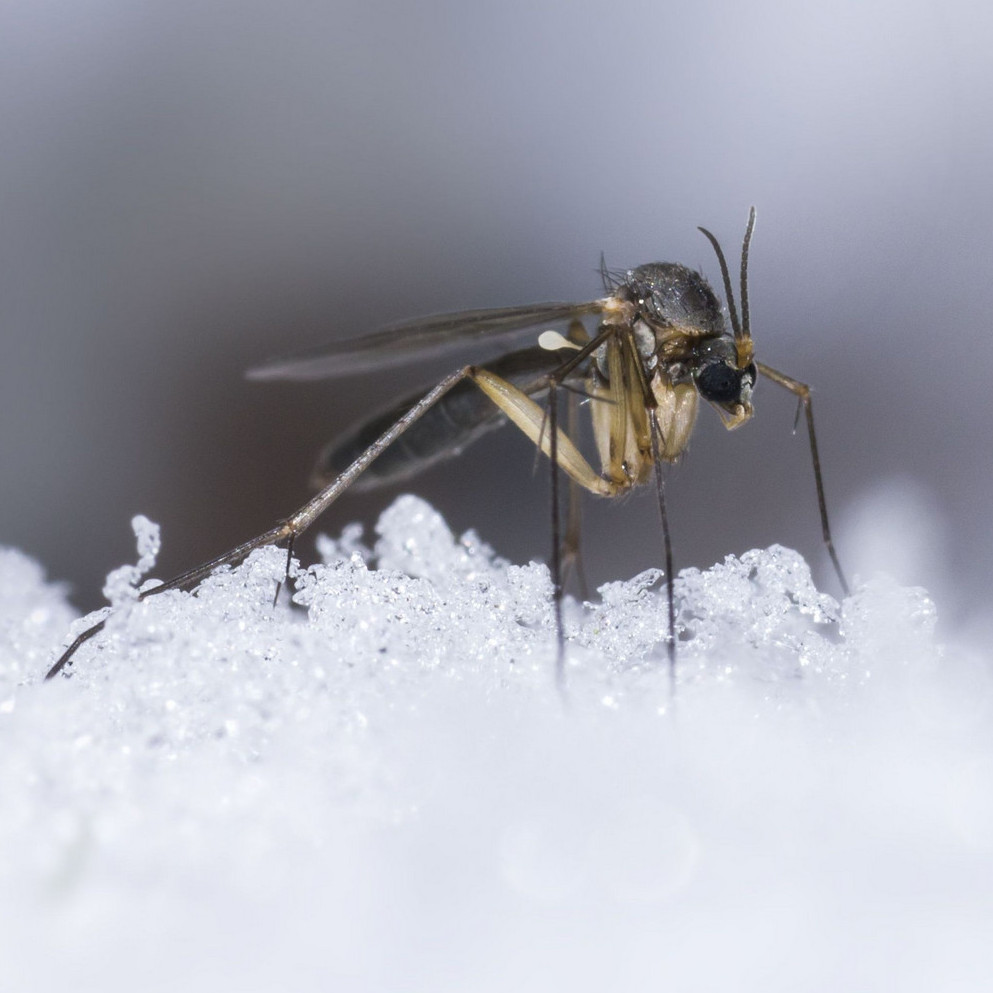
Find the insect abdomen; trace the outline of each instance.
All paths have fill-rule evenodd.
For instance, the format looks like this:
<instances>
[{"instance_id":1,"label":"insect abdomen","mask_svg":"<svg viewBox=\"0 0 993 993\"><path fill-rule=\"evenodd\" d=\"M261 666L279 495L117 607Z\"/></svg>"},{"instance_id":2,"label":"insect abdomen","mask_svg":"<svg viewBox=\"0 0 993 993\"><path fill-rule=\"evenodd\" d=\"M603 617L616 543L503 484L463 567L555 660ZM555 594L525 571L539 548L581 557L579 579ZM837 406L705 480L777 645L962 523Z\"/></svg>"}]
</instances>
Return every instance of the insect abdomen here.
<instances>
[{"instance_id":1,"label":"insect abdomen","mask_svg":"<svg viewBox=\"0 0 993 993\"><path fill-rule=\"evenodd\" d=\"M506 418L470 378L457 385L376 459L352 487L360 490L405 480L441 461L458 456L468 446L487 433L506 423ZM420 393L406 399L392 408L356 425L322 452L312 478L314 487L325 486L340 474L422 398ZM558 354L539 348L532 348L504 356L484 366L530 395L540 390L545 383L547 374L562 362Z\"/></svg>"}]
</instances>

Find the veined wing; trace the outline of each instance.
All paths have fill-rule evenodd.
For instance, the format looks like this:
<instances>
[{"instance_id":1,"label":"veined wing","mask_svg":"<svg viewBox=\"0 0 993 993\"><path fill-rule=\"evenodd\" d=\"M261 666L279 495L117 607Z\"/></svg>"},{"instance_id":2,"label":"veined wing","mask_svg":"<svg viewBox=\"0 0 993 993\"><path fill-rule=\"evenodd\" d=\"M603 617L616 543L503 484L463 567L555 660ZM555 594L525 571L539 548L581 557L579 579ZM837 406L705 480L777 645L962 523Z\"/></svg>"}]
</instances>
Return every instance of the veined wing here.
<instances>
[{"instance_id":1,"label":"veined wing","mask_svg":"<svg viewBox=\"0 0 993 993\"><path fill-rule=\"evenodd\" d=\"M472 310L417 319L392 325L371 334L334 343L317 352L279 359L248 371L247 377L254 380L317 380L355 374L397 365L438 354L480 339L494 340L539 325L557 323L602 312L607 300L596 300L585 303L544 303L507 308Z\"/></svg>"}]
</instances>

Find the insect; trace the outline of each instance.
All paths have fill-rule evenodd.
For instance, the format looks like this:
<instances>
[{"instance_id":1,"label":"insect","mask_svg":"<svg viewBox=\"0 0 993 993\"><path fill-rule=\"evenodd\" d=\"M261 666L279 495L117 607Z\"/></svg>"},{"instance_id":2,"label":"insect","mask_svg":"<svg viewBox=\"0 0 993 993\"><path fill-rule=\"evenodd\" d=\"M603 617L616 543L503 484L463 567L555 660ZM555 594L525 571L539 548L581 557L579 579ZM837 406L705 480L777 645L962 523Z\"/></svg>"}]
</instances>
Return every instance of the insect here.
<instances>
[{"instance_id":1,"label":"insect","mask_svg":"<svg viewBox=\"0 0 993 993\"><path fill-rule=\"evenodd\" d=\"M755 360L749 320L747 270L756 210L751 209L741 250L739 319L726 258L714 234L700 227L719 259L728 314L701 273L676 263L649 263L620 274L610 273L601 261L605 297L579 304L553 303L455 313L404 323L364 337L340 342L318 357L277 362L248 374L253 378L319 379L360 373L481 339L494 340L553 323L568 324L567 336L546 329L535 344L481 365L467 365L449 374L425 394L411 397L358 425L322 453L315 476L317 495L272 528L159 586L143 591L139 599L172 589L191 589L218 567L239 562L257 547L286 543L288 562L294 542L346 489L395 482L459 452L478 437L509 419L550 459L553 539L551 566L558 645L557 675L563 677L564 641L561 607L563 559L576 554L576 520L571 512L563 549L558 472L567 475L573 496L581 489L603 497L615 497L654 479L660 512L667 587L667 644L670 680L674 682L676 653L672 545L666 508L663 466L676 461L688 445L701 400L714 408L729 431L744 425L753 415L752 392L760 375L793 393L805 413L823 538L844 593L849 591L832 542L808 385ZM595 469L573 441L576 407L581 401L589 408L600 470ZM79 647L105 627L103 620L80 634L50 669L47 679L64 670ZM567 428L560 427L560 391L571 401ZM591 335L582 321L593 316L599 322Z\"/></svg>"}]
</instances>

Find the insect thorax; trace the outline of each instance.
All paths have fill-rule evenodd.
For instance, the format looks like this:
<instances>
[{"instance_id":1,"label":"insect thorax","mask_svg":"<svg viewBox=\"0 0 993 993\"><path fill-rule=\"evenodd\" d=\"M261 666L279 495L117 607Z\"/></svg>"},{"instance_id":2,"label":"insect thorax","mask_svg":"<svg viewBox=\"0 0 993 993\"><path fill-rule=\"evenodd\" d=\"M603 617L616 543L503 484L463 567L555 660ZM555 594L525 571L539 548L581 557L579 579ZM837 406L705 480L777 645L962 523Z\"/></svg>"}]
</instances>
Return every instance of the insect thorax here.
<instances>
[{"instance_id":1,"label":"insect thorax","mask_svg":"<svg viewBox=\"0 0 993 993\"><path fill-rule=\"evenodd\" d=\"M629 271L624 282L616 289L616 297L630 302L636 307L638 315L652 327L691 328L704 337L717 337L727 333L722 306L707 280L698 272L676 263L648 263Z\"/></svg>"},{"instance_id":2,"label":"insect thorax","mask_svg":"<svg viewBox=\"0 0 993 993\"><path fill-rule=\"evenodd\" d=\"M663 461L674 461L685 450L692 432L700 397L712 403L728 427L736 426L751 417L750 395L756 372L749 356L743 363L739 343L726 324L723 308L711 286L699 272L675 263L650 263L629 271L614 288L613 299L617 303L606 324L613 324L619 333L607 339L592 357L590 386L594 394L610 402L616 414L596 410L594 420L606 472L615 481L625 478L632 484L643 481L652 458L646 416L656 423L658 455ZM616 413L617 408L628 412L623 416ZM629 421L624 429L619 421Z\"/></svg>"}]
</instances>

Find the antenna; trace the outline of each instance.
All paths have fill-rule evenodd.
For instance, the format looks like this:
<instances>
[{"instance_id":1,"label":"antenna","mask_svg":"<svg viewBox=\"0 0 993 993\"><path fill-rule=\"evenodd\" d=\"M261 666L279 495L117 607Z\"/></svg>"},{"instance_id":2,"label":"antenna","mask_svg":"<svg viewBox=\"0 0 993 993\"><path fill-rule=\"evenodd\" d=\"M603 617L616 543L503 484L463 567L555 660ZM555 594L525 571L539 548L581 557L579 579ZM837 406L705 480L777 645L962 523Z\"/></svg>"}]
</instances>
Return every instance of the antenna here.
<instances>
[{"instance_id":1,"label":"antenna","mask_svg":"<svg viewBox=\"0 0 993 993\"><path fill-rule=\"evenodd\" d=\"M742 330L735 305L727 263L723 252L715 236L707 229L700 227L698 229L704 234L713 246L720 265L733 333L736 341L742 339ZM750 228L746 234L746 247Z\"/></svg>"},{"instance_id":2,"label":"antenna","mask_svg":"<svg viewBox=\"0 0 993 993\"><path fill-rule=\"evenodd\" d=\"M741 309L742 315L741 338L750 338L750 326L747 281L747 271L749 248L756 218L755 206L751 206L741 254L740 289Z\"/></svg>"}]
</instances>

